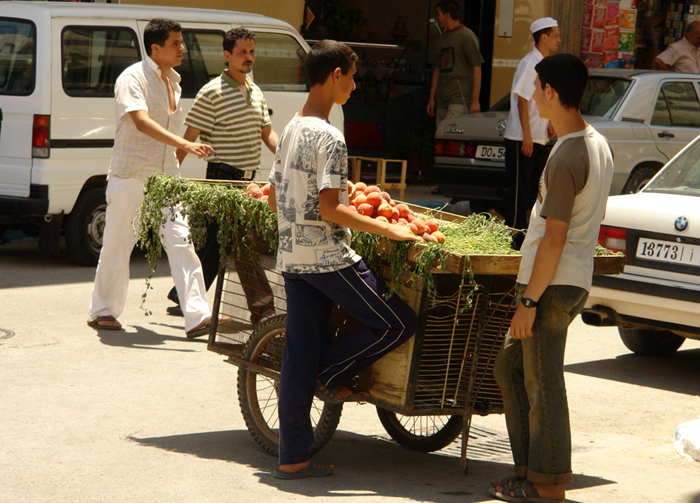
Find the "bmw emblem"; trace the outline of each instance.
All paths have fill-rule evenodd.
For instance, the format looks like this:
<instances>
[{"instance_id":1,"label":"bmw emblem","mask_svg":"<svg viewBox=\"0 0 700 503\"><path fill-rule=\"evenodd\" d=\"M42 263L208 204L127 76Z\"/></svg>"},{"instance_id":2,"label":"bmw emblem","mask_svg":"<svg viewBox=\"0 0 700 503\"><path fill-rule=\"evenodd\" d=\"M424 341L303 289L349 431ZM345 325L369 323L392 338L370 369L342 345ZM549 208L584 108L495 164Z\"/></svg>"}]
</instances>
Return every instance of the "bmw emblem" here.
<instances>
[{"instance_id":1,"label":"bmw emblem","mask_svg":"<svg viewBox=\"0 0 700 503\"><path fill-rule=\"evenodd\" d=\"M689 226L689 222L687 217L683 216L680 216L675 220L674 225L675 229L679 232L683 232L687 230Z\"/></svg>"}]
</instances>

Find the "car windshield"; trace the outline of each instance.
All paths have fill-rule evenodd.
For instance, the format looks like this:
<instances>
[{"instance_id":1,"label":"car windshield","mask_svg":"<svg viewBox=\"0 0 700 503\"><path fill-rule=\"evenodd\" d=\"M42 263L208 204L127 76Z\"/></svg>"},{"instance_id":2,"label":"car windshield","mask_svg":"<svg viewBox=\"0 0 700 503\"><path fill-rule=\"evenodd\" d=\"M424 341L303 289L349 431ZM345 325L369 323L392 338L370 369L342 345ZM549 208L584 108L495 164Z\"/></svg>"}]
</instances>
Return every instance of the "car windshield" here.
<instances>
[{"instance_id":1,"label":"car windshield","mask_svg":"<svg viewBox=\"0 0 700 503\"><path fill-rule=\"evenodd\" d=\"M668 164L644 189L644 192L658 192L700 196L700 142L696 142L693 146L677 159L673 162Z\"/></svg>"},{"instance_id":2,"label":"car windshield","mask_svg":"<svg viewBox=\"0 0 700 503\"><path fill-rule=\"evenodd\" d=\"M582 100L581 111L583 115L601 117L611 118L615 110L631 84L631 80L607 76L590 76L586 91ZM487 110L490 112L508 112L510 109L510 94L507 94Z\"/></svg>"},{"instance_id":3,"label":"car windshield","mask_svg":"<svg viewBox=\"0 0 700 503\"><path fill-rule=\"evenodd\" d=\"M620 101L625 94L631 83L631 81L627 79L603 76L590 76L588 85L582 101L581 110L581 114L590 116L611 118Z\"/></svg>"}]
</instances>

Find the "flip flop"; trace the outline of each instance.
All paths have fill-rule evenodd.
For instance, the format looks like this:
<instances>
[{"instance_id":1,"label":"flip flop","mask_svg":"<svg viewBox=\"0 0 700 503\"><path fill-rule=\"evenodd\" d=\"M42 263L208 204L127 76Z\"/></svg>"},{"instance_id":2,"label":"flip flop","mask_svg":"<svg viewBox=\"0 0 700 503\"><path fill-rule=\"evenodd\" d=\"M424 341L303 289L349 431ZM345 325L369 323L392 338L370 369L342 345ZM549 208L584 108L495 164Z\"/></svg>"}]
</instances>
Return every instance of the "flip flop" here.
<instances>
[{"instance_id":1,"label":"flip flop","mask_svg":"<svg viewBox=\"0 0 700 503\"><path fill-rule=\"evenodd\" d=\"M535 488L529 480L521 480L513 486L503 486L504 493L496 490L496 487L489 488L489 491L492 495L501 500L513 503L564 503L563 500L541 497ZM512 491L513 496L509 495Z\"/></svg>"},{"instance_id":2,"label":"flip flop","mask_svg":"<svg viewBox=\"0 0 700 503\"><path fill-rule=\"evenodd\" d=\"M312 477L319 477L328 476L334 474L334 469L327 468L327 465L319 464L312 461L308 466L301 470L293 473L283 472L276 470L273 472L273 476L278 479L291 480Z\"/></svg>"},{"instance_id":3,"label":"flip flop","mask_svg":"<svg viewBox=\"0 0 700 503\"><path fill-rule=\"evenodd\" d=\"M201 323L196 327L185 333L187 338L195 338L210 334L209 333L211 328L212 318L210 317ZM220 315L218 321L219 324L223 324L231 321L231 317L224 315Z\"/></svg>"},{"instance_id":4,"label":"flip flop","mask_svg":"<svg viewBox=\"0 0 700 503\"><path fill-rule=\"evenodd\" d=\"M186 338L195 338L203 336L208 334L210 330L212 320L210 316L196 327L186 332Z\"/></svg>"},{"instance_id":5,"label":"flip flop","mask_svg":"<svg viewBox=\"0 0 700 503\"><path fill-rule=\"evenodd\" d=\"M339 394L342 388L341 387L335 388L331 388L324 385L319 381L317 381L315 392L315 396L321 400L322 400L333 405L343 404L347 398L343 399L339 398Z\"/></svg>"},{"instance_id":6,"label":"flip flop","mask_svg":"<svg viewBox=\"0 0 700 503\"><path fill-rule=\"evenodd\" d=\"M107 316L100 316L92 320L87 321L87 325L97 330L122 330L122 326L114 316L109 315ZM116 323L116 325L102 325L101 322L109 322Z\"/></svg>"}]
</instances>

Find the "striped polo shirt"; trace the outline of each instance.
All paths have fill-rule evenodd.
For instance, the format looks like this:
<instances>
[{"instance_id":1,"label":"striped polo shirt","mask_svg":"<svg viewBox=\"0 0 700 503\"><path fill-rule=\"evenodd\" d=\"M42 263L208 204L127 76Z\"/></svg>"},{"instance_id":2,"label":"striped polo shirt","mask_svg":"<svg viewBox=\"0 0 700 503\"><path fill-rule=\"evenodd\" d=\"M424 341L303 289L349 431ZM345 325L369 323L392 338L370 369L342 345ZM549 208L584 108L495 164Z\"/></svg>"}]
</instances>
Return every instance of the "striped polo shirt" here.
<instances>
[{"instance_id":1,"label":"striped polo shirt","mask_svg":"<svg viewBox=\"0 0 700 503\"><path fill-rule=\"evenodd\" d=\"M260 168L261 144L261 134L264 127L272 124L262 91L246 75L246 86L241 85L224 72L220 76L212 80L201 88L185 121L185 125L201 130L200 140L211 145L216 153L207 159L210 162L222 162L241 170L254 170Z\"/></svg>"}]
</instances>

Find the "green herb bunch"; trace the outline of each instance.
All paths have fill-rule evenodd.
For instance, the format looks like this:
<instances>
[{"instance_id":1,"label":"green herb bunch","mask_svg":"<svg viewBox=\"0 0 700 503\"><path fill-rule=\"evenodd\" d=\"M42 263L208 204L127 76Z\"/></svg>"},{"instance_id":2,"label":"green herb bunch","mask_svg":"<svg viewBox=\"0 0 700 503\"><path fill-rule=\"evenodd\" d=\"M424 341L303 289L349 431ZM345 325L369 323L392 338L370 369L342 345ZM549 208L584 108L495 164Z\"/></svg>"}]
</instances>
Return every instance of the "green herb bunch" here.
<instances>
[{"instance_id":1,"label":"green herb bunch","mask_svg":"<svg viewBox=\"0 0 700 503\"><path fill-rule=\"evenodd\" d=\"M514 255L520 253L511 247L512 237L510 229L501 221L494 218L487 214L472 214L460 223L441 223L440 230L445 236L445 244L425 242L421 243L419 252L415 257L415 267L409 263L408 254L412 242L395 242L389 247L385 246L382 237L357 231L353 231L353 248L363 257L369 268L374 270L382 264L389 264L391 271L391 293L400 293L401 284L415 285L415 279L420 278L430 294L434 296L435 288L433 269L445 269L445 262L450 254L464 255L468 260L462 271L462 279L459 289L466 299L465 308L470 307L472 299L479 287L474 278L473 272L468 261L469 255ZM429 212L420 216L424 219L432 218L433 214Z\"/></svg>"},{"instance_id":2,"label":"green herb bunch","mask_svg":"<svg viewBox=\"0 0 700 503\"><path fill-rule=\"evenodd\" d=\"M278 242L277 216L270 211L267 203L247 196L241 184L189 180L184 178L160 175L152 175L145 186L145 200L139 211L137 236L139 246L145 250L149 266L149 273L144 301L159 259L162 255L161 229L168 219L173 219L178 211L188 218L191 233L190 240L197 248L205 243L208 223L215 222L220 226L217 237L222 263L226 262L228 250L240 254L244 247L250 247L249 233L253 230L267 243L272 251L276 251ZM370 269L376 271L383 265L389 265L391 272L392 293L399 293L402 284L416 285L416 278L420 278L431 295L435 290L433 271L445 268L445 262L451 253L464 255L485 254L507 255L520 253L511 248L511 232L503 223L487 214L475 214L458 223L442 223L440 229L446 239L444 244L420 243L414 266L407 260L413 242L389 242L380 236L353 230L353 247L364 259ZM462 272L462 284L459 289L470 288L465 294L469 300L478 287L468 264ZM426 219L434 216L429 212L421 216Z\"/></svg>"},{"instance_id":3,"label":"green herb bunch","mask_svg":"<svg viewBox=\"0 0 700 503\"><path fill-rule=\"evenodd\" d=\"M145 251L149 267L146 292L151 288L150 283L163 249L159 233L168 219L173 221L178 211L187 217L191 233L189 239L197 249L205 243L208 224L215 222L219 227L217 238L219 245L222 264L226 262L229 248L239 255L244 246L250 247L250 240L245 238L251 229L255 229L260 236L276 251L278 238L277 233L277 215L269 211L267 203L247 196L240 185L203 181L195 181L173 176L154 175L149 178L145 187L145 199L138 213L137 240L139 246ZM143 301L147 298L144 292Z\"/></svg>"}]
</instances>

